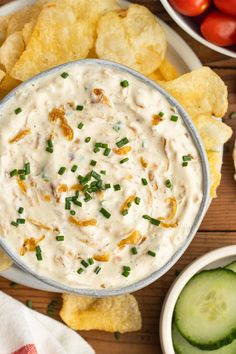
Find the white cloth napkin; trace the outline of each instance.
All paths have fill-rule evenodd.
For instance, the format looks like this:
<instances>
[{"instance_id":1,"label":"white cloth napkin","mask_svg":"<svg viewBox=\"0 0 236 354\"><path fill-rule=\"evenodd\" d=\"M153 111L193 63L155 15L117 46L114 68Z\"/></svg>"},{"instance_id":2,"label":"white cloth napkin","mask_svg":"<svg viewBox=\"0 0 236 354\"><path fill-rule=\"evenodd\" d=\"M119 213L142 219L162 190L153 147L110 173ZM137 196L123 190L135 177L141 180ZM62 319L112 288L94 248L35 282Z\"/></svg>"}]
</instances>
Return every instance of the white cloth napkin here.
<instances>
[{"instance_id":1,"label":"white cloth napkin","mask_svg":"<svg viewBox=\"0 0 236 354\"><path fill-rule=\"evenodd\" d=\"M0 292L0 354L83 354L96 354L90 346L79 334L60 323L48 317L28 308L24 305L2 292Z\"/></svg>"}]
</instances>

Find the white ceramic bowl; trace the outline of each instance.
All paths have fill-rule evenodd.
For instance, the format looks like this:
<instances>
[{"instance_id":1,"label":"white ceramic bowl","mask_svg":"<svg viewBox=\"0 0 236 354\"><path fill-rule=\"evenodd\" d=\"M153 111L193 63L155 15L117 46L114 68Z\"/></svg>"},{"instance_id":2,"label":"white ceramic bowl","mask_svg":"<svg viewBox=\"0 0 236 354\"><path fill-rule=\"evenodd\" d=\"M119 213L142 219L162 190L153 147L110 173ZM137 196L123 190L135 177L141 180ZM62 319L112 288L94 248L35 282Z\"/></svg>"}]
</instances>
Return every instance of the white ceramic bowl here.
<instances>
[{"instance_id":1,"label":"white ceramic bowl","mask_svg":"<svg viewBox=\"0 0 236 354\"><path fill-rule=\"evenodd\" d=\"M174 9L168 0L160 0L163 6L168 13L177 24L187 33L199 42L211 49L220 53L224 54L233 58L236 58L236 52L232 50L225 47L221 47L214 44L210 42L203 37L198 30L191 17L187 17L182 15Z\"/></svg>"},{"instance_id":2,"label":"white ceramic bowl","mask_svg":"<svg viewBox=\"0 0 236 354\"><path fill-rule=\"evenodd\" d=\"M174 348L172 342L172 320L174 308L177 300L182 290L188 281L197 273L205 269L211 269L224 266L230 263L236 259L236 244L231 246L223 247L207 253L196 260L186 267L178 277L172 285L167 294L163 304L160 320L159 332L162 350L164 354L175 354Z\"/></svg>"}]
</instances>

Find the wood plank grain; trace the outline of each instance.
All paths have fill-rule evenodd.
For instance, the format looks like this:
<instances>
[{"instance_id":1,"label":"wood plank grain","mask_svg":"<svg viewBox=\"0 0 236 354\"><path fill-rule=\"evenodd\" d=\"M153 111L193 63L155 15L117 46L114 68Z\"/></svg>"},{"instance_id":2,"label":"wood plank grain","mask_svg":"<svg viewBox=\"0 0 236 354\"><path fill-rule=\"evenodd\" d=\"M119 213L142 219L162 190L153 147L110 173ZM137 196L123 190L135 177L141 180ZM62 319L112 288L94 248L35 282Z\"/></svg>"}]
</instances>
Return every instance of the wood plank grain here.
<instances>
[{"instance_id":1,"label":"wood plank grain","mask_svg":"<svg viewBox=\"0 0 236 354\"><path fill-rule=\"evenodd\" d=\"M164 298L170 286L176 277L176 271L180 271L197 257L213 249L224 246L234 244L236 239L236 232L199 232L184 255L176 265L162 278L151 285L135 293L134 294L138 301L142 315L143 321L142 331L123 335L119 341L115 339L113 334L95 331L86 332L81 330L80 334L95 348L97 354L119 354L123 353L136 354L161 354L158 333L159 317ZM31 289L19 285L15 288L10 288L10 282L5 279L0 277L0 289L10 295L24 303L29 299L33 301L33 307L39 312L46 313L48 305L52 299L56 299L60 301L60 295ZM54 318L60 320L58 310Z\"/></svg>"}]
</instances>

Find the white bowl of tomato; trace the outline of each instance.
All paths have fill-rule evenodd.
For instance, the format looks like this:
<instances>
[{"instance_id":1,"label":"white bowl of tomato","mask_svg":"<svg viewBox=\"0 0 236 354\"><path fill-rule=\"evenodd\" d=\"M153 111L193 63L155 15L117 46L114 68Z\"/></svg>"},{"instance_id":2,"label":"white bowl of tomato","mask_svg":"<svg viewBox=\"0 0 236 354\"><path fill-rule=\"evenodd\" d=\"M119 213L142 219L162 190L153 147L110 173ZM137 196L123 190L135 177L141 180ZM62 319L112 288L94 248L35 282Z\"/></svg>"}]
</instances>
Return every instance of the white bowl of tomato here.
<instances>
[{"instance_id":1,"label":"white bowl of tomato","mask_svg":"<svg viewBox=\"0 0 236 354\"><path fill-rule=\"evenodd\" d=\"M165 9L177 24L190 35L195 39L204 45L216 51L234 58L236 58L236 0L160 0Z\"/></svg>"}]
</instances>

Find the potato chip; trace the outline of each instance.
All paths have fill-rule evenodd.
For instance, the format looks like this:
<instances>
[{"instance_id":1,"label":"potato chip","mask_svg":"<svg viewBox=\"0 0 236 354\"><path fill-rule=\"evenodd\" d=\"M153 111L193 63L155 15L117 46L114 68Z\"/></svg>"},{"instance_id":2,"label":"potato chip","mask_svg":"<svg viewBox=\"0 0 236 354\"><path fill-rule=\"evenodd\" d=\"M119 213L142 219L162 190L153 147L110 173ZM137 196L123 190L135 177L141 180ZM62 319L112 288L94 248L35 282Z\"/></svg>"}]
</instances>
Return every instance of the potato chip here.
<instances>
[{"instance_id":1,"label":"potato chip","mask_svg":"<svg viewBox=\"0 0 236 354\"><path fill-rule=\"evenodd\" d=\"M10 17L11 16L0 16L0 45L4 42L7 36L7 28L9 23Z\"/></svg>"},{"instance_id":2,"label":"potato chip","mask_svg":"<svg viewBox=\"0 0 236 354\"><path fill-rule=\"evenodd\" d=\"M60 314L63 321L70 327L76 330L92 330L90 329L103 330L109 332L121 332L121 333L133 331L137 331L141 329L141 315L138 306L138 304L134 296L129 294L112 297L99 298L79 296L70 294L63 294L63 305Z\"/></svg>"},{"instance_id":3,"label":"potato chip","mask_svg":"<svg viewBox=\"0 0 236 354\"><path fill-rule=\"evenodd\" d=\"M9 268L13 264L12 260L8 257L4 251L0 249L0 272L4 271Z\"/></svg>"},{"instance_id":4,"label":"potato chip","mask_svg":"<svg viewBox=\"0 0 236 354\"><path fill-rule=\"evenodd\" d=\"M160 73L163 75L165 81L168 81L173 80L179 77L180 75L174 66L165 58L164 59L161 63L161 64L159 68Z\"/></svg>"},{"instance_id":5,"label":"potato chip","mask_svg":"<svg viewBox=\"0 0 236 354\"><path fill-rule=\"evenodd\" d=\"M8 36L17 31L21 31L26 23L29 22L32 18L36 19L41 11L43 6L47 1L48 0L38 0L35 4L27 6L26 6L22 9L10 15L9 22L7 29L7 36Z\"/></svg>"},{"instance_id":6,"label":"potato chip","mask_svg":"<svg viewBox=\"0 0 236 354\"><path fill-rule=\"evenodd\" d=\"M148 75L148 77L152 80L157 82L158 83L160 81L165 81L165 79L163 75L162 74L159 69L156 69L155 71Z\"/></svg>"},{"instance_id":7,"label":"potato chip","mask_svg":"<svg viewBox=\"0 0 236 354\"><path fill-rule=\"evenodd\" d=\"M223 117L227 110L228 105L227 98L227 89L224 83L218 75L208 67L204 67L183 75L175 80L167 82L162 82L161 85L172 95L179 101L191 116L193 118L200 115Z\"/></svg>"},{"instance_id":8,"label":"potato chip","mask_svg":"<svg viewBox=\"0 0 236 354\"><path fill-rule=\"evenodd\" d=\"M0 70L0 82L3 80L6 75L6 73L2 70Z\"/></svg>"},{"instance_id":9,"label":"potato chip","mask_svg":"<svg viewBox=\"0 0 236 354\"><path fill-rule=\"evenodd\" d=\"M72 9L67 6L55 4L51 7L49 4L44 7L39 16L25 51L15 65L11 73L12 76L17 79L23 81L39 73L52 67L72 60L84 58L88 55L89 51L93 46L93 34L91 29L86 21L86 19L78 21Z\"/></svg>"},{"instance_id":10,"label":"potato chip","mask_svg":"<svg viewBox=\"0 0 236 354\"><path fill-rule=\"evenodd\" d=\"M5 68L7 72L10 72L13 67L23 52L25 47L23 38L22 33L21 31L17 31L9 36L7 38L0 48L0 62Z\"/></svg>"},{"instance_id":11,"label":"potato chip","mask_svg":"<svg viewBox=\"0 0 236 354\"><path fill-rule=\"evenodd\" d=\"M199 132L205 146L206 150L216 150L222 148L223 144L231 137L232 133L232 129L224 123L218 120L211 117L200 115L199 116L194 118L193 121Z\"/></svg>"},{"instance_id":12,"label":"potato chip","mask_svg":"<svg viewBox=\"0 0 236 354\"><path fill-rule=\"evenodd\" d=\"M21 82L13 78L8 74L7 73L2 81L1 80L0 86L0 90L3 90L5 93L6 94L17 86L17 85Z\"/></svg>"},{"instance_id":13,"label":"potato chip","mask_svg":"<svg viewBox=\"0 0 236 354\"><path fill-rule=\"evenodd\" d=\"M31 21L26 23L23 28L22 31L23 38L25 45L25 47L28 43L32 34L34 28L37 20L33 18L32 20L31 18Z\"/></svg>"},{"instance_id":14,"label":"potato chip","mask_svg":"<svg viewBox=\"0 0 236 354\"><path fill-rule=\"evenodd\" d=\"M99 20L97 31L96 50L99 58L115 61L121 63L141 72L146 75L150 74L158 68L164 58L167 44L165 34L162 28L157 21L154 15L146 8L142 6L133 4L126 10L113 11L106 14Z\"/></svg>"},{"instance_id":15,"label":"potato chip","mask_svg":"<svg viewBox=\"0 0 236 354\"><path fill-rule=\"evenodd\" d=\"M209 163L210 175L211 181L210 194L212 198L215 198L217 196L216 193L217 187L219 186L221 179L221 174L222 158L222 154L221 152L213 151L207 151L207 155Z\"/></svg>"}]
</instances>

